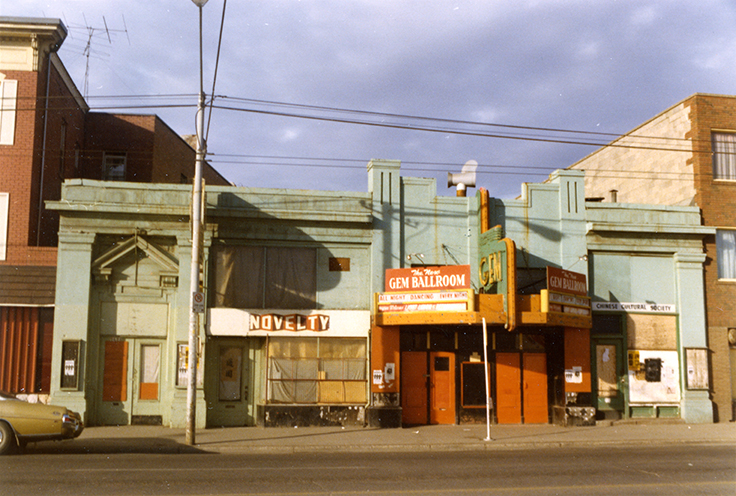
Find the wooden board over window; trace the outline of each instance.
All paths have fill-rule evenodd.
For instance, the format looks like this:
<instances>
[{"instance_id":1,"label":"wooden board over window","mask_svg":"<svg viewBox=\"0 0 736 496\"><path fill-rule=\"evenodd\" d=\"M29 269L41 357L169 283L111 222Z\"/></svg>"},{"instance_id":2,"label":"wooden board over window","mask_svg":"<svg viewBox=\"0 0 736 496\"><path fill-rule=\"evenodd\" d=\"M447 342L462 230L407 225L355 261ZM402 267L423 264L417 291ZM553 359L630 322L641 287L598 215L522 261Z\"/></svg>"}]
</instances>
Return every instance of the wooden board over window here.
<instances>
[{"instance_id":1,"label":"wooden board over window","mask_svg":"<svg viewBox=\"0 0 736 496\"><path fill-rule=\"evenodd\" d=\"M350 272L350 258L340 258L330 257L329 260L329 271L337 271Z\"/></svg>"},{"instance_id":2,"label":"wooden board over window","mask_svg":"<svg viewBox=\"0 0 736 496\"><path fill-rule=\"evenodd\" d=\"M105 342L104 363L103 386L103 401L127 401L127 379L128 357L128 343L125 341L109 341Z\"/></svg>"}]
</instances>

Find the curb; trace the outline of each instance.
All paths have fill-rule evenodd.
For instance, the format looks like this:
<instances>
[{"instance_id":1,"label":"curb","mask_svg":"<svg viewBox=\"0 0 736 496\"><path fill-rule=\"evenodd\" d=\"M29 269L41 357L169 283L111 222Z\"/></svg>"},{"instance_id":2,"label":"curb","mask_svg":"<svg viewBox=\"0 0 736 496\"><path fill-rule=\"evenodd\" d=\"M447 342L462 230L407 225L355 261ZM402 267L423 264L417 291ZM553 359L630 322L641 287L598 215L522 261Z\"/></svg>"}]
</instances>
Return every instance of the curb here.
<instances>
[{"instance_id":1,"label":"curb","mask_svg":"<svg viewBox=\"0 0 736 496\"><path fill-rule=\"evenodd\" d=\"M736 447L736 442L728 440L677 440L664 439L660 440L614 440L574 441L506 442L502 440L492 440L487 442L455 444L441 443L366 445L352 445L330 446L325 445L309 446L224 446L212 447L200 445L195 446L202 451L226 454L241 453L297 454L310 453L359 453L382 452L451 452L474 451L517 451L535 449L575 448L597 447L622 448L669 445L675 444L682 445L730 445Z\"/></svg>"}]
</instances>

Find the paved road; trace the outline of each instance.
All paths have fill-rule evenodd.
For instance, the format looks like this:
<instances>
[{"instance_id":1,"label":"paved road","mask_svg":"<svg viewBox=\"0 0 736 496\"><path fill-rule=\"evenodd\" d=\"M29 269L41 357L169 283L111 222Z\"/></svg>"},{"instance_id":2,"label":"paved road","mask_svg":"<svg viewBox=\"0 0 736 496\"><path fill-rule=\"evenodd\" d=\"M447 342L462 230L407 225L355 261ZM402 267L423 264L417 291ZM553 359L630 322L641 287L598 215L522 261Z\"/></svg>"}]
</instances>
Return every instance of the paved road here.
<instances>
[{"instance_id":1,"label":"paved road","mask_svg":"<svg viewBox=\"0 0 736 496\"><path fill-rule=\"evenodd\" d=\"M62 454L30 453L0 459L0 495L117 495L136 496L159 495L312 495L335 494L406 495L429 494L494 495L498 494L631 495L689 494L736 495L736 447L722 444L671 445L645 446L523 449L496 451L369 453L228 454L220 453L183 454Z\"/></svg>"}]
</instances>

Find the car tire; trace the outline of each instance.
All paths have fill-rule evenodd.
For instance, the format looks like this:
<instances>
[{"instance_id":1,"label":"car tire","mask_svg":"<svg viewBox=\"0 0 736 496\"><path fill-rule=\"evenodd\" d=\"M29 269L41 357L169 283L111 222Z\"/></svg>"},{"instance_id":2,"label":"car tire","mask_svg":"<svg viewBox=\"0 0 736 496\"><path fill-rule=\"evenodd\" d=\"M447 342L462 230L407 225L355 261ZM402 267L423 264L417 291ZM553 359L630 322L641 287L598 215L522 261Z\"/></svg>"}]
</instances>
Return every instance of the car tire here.
<instances>
[{"instance_id":1,"label":"car tire","mask_svg":"<svg viewBox=\"0 0 736 496\"><path fill-rule=\"evenodd\" d=\"M8 454L11 453L16 446L16 441L14 433L10 426L7 423L0 421L0 455Z\"/></svg>"}]
</instances>

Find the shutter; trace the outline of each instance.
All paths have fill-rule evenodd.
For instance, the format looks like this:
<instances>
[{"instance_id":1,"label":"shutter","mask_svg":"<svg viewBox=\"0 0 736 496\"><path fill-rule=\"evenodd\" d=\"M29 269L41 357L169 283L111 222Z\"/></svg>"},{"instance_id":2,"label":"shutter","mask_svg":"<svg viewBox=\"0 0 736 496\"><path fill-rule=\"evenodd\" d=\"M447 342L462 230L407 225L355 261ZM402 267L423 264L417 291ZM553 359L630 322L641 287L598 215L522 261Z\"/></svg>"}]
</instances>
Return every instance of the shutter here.
<instances>
[{"instance_id":1,"label":"shutter","mask_svg":"<svg viewBox=\"0 0 736 496\"><path fill-rule=\"evenodd\" d=\"M0 81L0 145L13 145L14 140L17 88L17 81L13 80Z\"/></svg>"},{"instance_id":2,"label":"shutter","mask_svg":"<svg viewBox=\"0 0 736 496\"><path fill-rule=\"evenodd\" d=\"M127 401L127 377L128 343L125 341L108 341L105 343L104 362L103 389L103 401Z\"/></svg>"}]
</instances>

